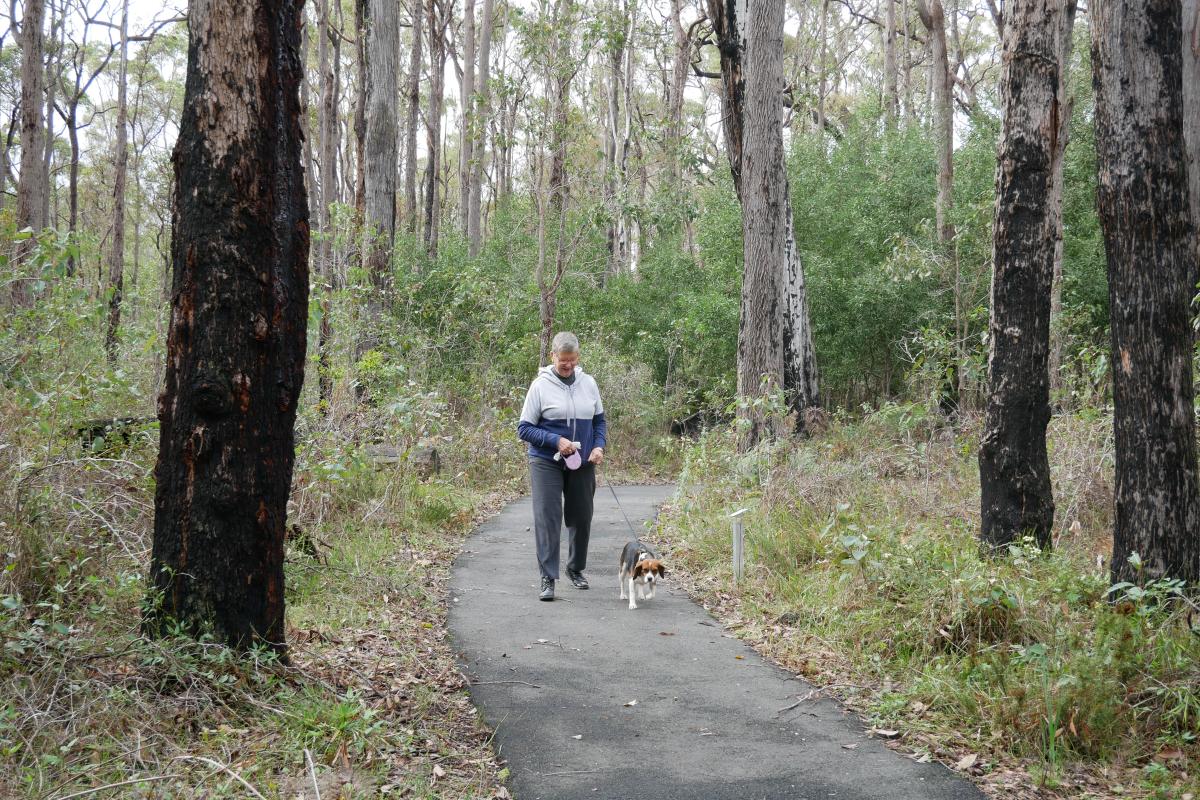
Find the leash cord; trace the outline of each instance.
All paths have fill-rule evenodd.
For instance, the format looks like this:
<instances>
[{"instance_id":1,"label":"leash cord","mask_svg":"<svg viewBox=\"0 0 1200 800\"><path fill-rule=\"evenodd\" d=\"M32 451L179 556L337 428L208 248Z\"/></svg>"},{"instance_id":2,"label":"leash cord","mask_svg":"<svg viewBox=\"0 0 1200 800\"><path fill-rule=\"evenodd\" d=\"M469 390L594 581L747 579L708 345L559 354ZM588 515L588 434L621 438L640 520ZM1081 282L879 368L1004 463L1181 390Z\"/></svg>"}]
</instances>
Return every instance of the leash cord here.
<instances>
[{"instance_id":1,"label":"leash cord","mask_svg":"<svg viewBox=\"0 0 1200 800\"><path fill-rule=\"evenodd\" d=\"M628 517L620 503L614 488L610 483L606 483L606 485L610 490L615 502L623 517L629 529L635 540L639 539L638 535L631 523Z\"/></svg>"}]
</instances>

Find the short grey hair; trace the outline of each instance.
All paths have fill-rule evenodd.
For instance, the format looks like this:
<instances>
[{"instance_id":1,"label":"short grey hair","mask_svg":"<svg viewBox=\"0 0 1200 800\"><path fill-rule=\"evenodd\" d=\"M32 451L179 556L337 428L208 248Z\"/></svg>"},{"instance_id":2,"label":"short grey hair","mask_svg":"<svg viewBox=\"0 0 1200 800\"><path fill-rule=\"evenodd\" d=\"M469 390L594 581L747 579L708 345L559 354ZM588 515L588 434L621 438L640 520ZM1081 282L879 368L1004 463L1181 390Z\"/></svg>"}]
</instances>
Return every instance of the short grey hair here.
<instances>
[{"instance_id":1,"label":"short grey hair","mask_svg":"<svg viewBox=\"0 0 1200 800\"><path fill-rule=\"evenodd\" d=\"M563 331L555 335L552 341L551 351L557 353L578 353L580 349L579 339L574 333Z\"/></svg>"}]
</instances>

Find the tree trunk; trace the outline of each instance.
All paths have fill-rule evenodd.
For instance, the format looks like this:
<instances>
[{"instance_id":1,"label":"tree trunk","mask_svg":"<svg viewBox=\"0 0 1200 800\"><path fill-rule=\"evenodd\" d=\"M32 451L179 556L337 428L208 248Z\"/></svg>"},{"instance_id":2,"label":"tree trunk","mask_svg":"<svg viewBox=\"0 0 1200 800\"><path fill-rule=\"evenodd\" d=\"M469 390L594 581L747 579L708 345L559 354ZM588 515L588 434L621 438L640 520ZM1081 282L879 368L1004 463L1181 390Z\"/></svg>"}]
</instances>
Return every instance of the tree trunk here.
<instances>
[{"instance_id":1,"label":"tree trunk","mask_svg":"<svg viewBox=\"0 0 1200 800\"><path fill-rule=\"evenodd\" d=\"M70 241L74 244L78 242L78 232L79 204L78 200L80 163L80 145L78 131L78 111L79 95L71 100L68 109L67 128L71 152L69 169L68 198L68 229ZM76 261L74 251L68 255L67 272L69 276L74 276L76 272Z\"/></svg>"},{"instance_id":2,"label":"tree trunk","mask_svg":"<svg viewBox=\"0 0 1200 800\"><path fill-rule=\"evenodd\" d=\"M1200 247L1200 0L1183 0L1183 79L1182 83L1184 126L1189 182L1189 196L1193 226L1197 232ZM1200 279L1200 254L1197 258L1197 273L1193 275L1192 283L1194 290Z\"/></svg>"},{"instance_id":3,"label":"tree trunk","mask_svg":"<svg viewBox=\"0 0 1200 800\"><path fill-rule=\"evenodd\" d=\"M744 145L742 156L742 185L744 265L738 345L738 393L741 400L742 450L778 434L778 420L757 400L782 388L784 364L784 318L781 266L786 263L790 227L782 139L782 108L780 100L782 85L783 0L753 0L751 14L731 20L732 26L743 29L745 84L743 115Z\"/></svg>"},{"instance_id":4,"label":"tree trunk","mask_svg":"<svg viewBox=\"0 0 1200 800\"><path fill-rule=\"evenodd\" d=\"M689 52L686 32L683 27L681 19L683 0L671 0L669 19L674 41L668 110L667 144L668 148L667 159L668 179L671 195L677 203L683 200L682 174L682 151L684 139L684 129L683 116Z\"/></svg>"},{"instance_id":5,"label":"tree trunk","mask_svg":"<svg viewBox=\"0 0 1200 800\"><path fill-rule=\"evenodd\" d=\"M391 259L395 233L397 161L397 119L399 35L398 4L393 0L368 0L366 25L368 70L366 87L367 125L364 160L365 166L365 226L368 243L366 264L372 287L372 298L368 305L377 321L391 284Z\"/></svg>"},{"instance_id":6,"label":"tree trunk","mask_svg":"<svg viewBox=\"0 0 1200 800\"><path fill-rule=\"evenodd\" d=\"M1062 68L1060 42L1073 25L1074 0L1040 0L1010 5L1006 19L1000 92L1003 119L997 160L991 313L986 411L979 456L981 491L981 545L987 553L1032 535L1042 549L1051 546L1054 509L1045 432L1050 418L1048 356L1054 250L1046 245L1054 239L1057 216L1052 206L1055 168L1061 173L1061 155L1057 142L1060 131Z\"/></svg>"},{"instance_id":7,"label":"tree trunk","mask_svg":"<svg viewBox=\"0 0 1200 800\"><path fill-rule=\"evenodd\" d=\"M464 0L463 39L463 61L460 88L460 136L459 169L460 195L459 199L460 225L464 236L468 234L473 152L475 115L473 106L475 98L475 70L476 48L475 0Z\"/></svg>"},{"instance_id":8,"label":"tree trunk","mask_svg":"<svg viewBox=\"0 0 1200 800\"><path fill-rule=\"evenodd\" d=\"M827 37L829 0L822 0L818 33L820 52L818 69L819 81L817 103L817 117L816 121L818 134L823 135L826 127L826 114L825 107L827 92L828 39Z\"/></svg>"},{"instance_id":9,"label":"tree trunk","mask_svg":"<svg viewBox=\"0 0 1200 800\"><path fill-rule=\"evenodd\" d=\"M484 132L488 128L491 115L490 102L490 74L491 42L494 24L494 0L484 0L482 26L479 36L478 83L474 104L474 123L472 127L473 157L471 161L467 224L468 255L475 258L481 250L483 237L481 224L482 186L486 153Z\"/></svg>"},{"instance_id":10,"label":"tree trunk","mask_svg":"<svg viewBox=\"0 0 1200 800\"><path fill-rule=\"evenodd\" d=\"M108 266L109 308L105 341L105 350L110 367L116 367L118 336L122 309L124 282L125 204L128 156L128 110L127 95L128 73L128 22L129 0L123 1L120 28L120 44L118 70L116 138L114 149L113 224Z\"/></svg>"},{"instance_id":11,"label":"tree trunk","mask_svg":"<svg viewBox=\"0 0 1200 800\"><path fill-rule=\"evenodd\" d=\"M366 150L368 87L371 79L368 73L367 34L367 7L369 0L355 0L355 18L357 79L356 83L357 95L354 111L353 125L355 146L354 197L355 218L358 223L365 225L366 203L366 173L365 158Z\"/></svg>"},{"instance_id":12,"label":"tree trunk","mask_svg":"<svg viewBox=\"0 0 1200 800\"><path fill-rule=\"evenodd\" d=\"M415 233L418 219L417 180L417 142L420 99L422 52L422 25L425 13L422 0L414 0L411 20L412 32L412 41L406 91L407 101L407 119L405 129L405 159L404 176L405 210L408 233Z\"/></svg>"},{"instance_id":13,"label":"tree trunk","mask_svg":"<svg viewBox=\"0 0 1200 800\"><path fill-rule=\"evenodd\" d=\"M430 105L427 115L427 159L424 239L428 256L432 259L437 257L440 214L440 208L438 188L441 165L442 146L441 122L444 90L445 50L445 37L449 14L445 5L450 0L429 0L430 69L431 81Z\"/></svg>"},{"instance_id":14,"label":"tree trunk","mask_svg":"<svg viewBox=\"0 0 1200 800\"><path fill-rule=\"evenodd\" d=\"M575 71L571 54L571 42L575 32L567 17L569 13L569 4L567 0L556 0L551 22L553 42L551 46L551 125L550 139L551 145L550 188L551 209L556 214L562 213L567 201L566 164L570 83Z\"/></svg>"},{"instance_id":15,"label":"tree trunk","mask_svg":"<svg viewBox=\"0 0 1200 800\"><path fill-rule=\"evenodd\" d=\"M1181 3L1165 0L1137 3L1130 0L1113 0L1091 8L1092 22L1099 210L1107 254L1111 315L1115 456L1115 521L1112 566L1113 581L1140 581L1167 576L1194 582L1200 577L1200 498L1197 477L1192 364L1193 348L1190 303L1194 290L1196 242L1190 211L1182 110ZM1129 558L1132 552L1140 554L1141 569Z\"/></svg>"},{"instance_id":16,"label":"tree trunk","mask_svg":"<svg viewBox=\"0 0 1200 800\"><path fill-rule=\"evenodd\" d=\"M56 227L50 212L50 205L52 186L50 178L54 151L54 115L58 84L62 69L63 41L57 38L65 33L65 8L57 15L53 1L49 5L52 48L47 56L45 90L45 133L41 183L45 187L40 215L45 227Z\"/></svg>"},{"instance_id":17,"label":"tree trunk","mask_svg":"<svg viewBox=\"0 0 1200 800\"><path fill-rule=\"evenodd\" d=\"M933 0L927 5L925 0L917 0L918 13L929 34L932 59L930 75L932 86L935 122L934 129L938 150L938 168L936 210L936 219L938 238L943 245L949 245L953 240L955 233L951 217L953 202L953 78L949 66L944 12L941 0Z\"/></svg>"},{"instance_id":18,"label":"tree trunk","mask_svg":"<svg viewBox=\"0 0 1200 800\"><path fill-rule=\"evenodd\" d=\"M1073 44L1073 21L1076 3L1071 1L1067 6L1071 13L1071 19L1058 27L1057 59L1059 74L1057 96L1059 113L1049 203L1052 219L1054 242L1053 282L1051 290L1049 376L1051 395L1061 394L1064 339L1062 328L1062 309L1064 234L1063 205L1065 151L1069 143L1074 103L1069 93L1069 69Z\"/></svg>"},{"instance_id":19,"label":"tree trunk","mask_svg":"<svg viewBox=\"0 0 1200 800\"><path fill-rule=\"evenodd\" d=\"M308 289L308 228L299 119L301 0L193 0L189 9L189 54L183 113L173 158L175 167L172 307L164 391L159 401L160 453L156 468L155 524L150 579L153 591L144 624L150 634L165 635L178 622L195 635L211 632L218 640L240 648L260 643L285 652L283 557L287 503L294 461L294 419L304 374Z\"/></svg>"},{"instance_id":20,"label":"tree trunk","mask_svg":"<svg viewBox=\"0 0 1200 800\"><path fill-rule=\"evenodd\" d=\"M19 106L14 106L10 113L9 122L5 135L2 150L0 150L0 213L5 208L7 200L7 181L10 170L10 156L13 144L20 111Z\"/></svg>"},{"instance_id":21,"label":"tree trunk","mask_svg":"<svg viewBox=\"0 0 1200 800\"><path fill-rule=\"evenodd\" d=\"M45 136L45 124L42 118L45 74L44 65L44 0L26 0L19 40L22 55L21 70L21 167L17 190L16 225L18 230L30 229L36 232L45 227L46 221L42 216L45 195L48 191L42 166ZM13 303L18 306L28 305L33 299L27 282L23 280L13 284ZM27 239L16 244L14 255L16 261L23 261L33 249L33 239Z\"/></svg>"},{"instance_id":22,"label":"tree trunk","mask_svg":"<svg viewBox=\"0 0 1200 800\"><path fill-rule=\"evenodd\" d=\"M333 373L331 352L333 344L331 312L334 277L332 207L339 200L338 162L339 123L337 113L337 70L339 51L328 9L330 0L319 0L318 63L320 82L319 136L320 196L318 204L318 223L321 235L317 245L317 269L320 286L320 319L318 333L318 401L320 409L327 415L331 407L333 391Z\"/></svg>"},{"instance_id":23,"label":"tree trunk","mask_svg":"<svg viewBox=\"0 0 1200 800\"><path fill-rule=\"evenodd\" d=\"M885 5L884 48L884 63L883 104L886 122L893 127L899 114L899 98L897 88L896 39L895 0L882 0Z\"/></svg>"}]
</instances>

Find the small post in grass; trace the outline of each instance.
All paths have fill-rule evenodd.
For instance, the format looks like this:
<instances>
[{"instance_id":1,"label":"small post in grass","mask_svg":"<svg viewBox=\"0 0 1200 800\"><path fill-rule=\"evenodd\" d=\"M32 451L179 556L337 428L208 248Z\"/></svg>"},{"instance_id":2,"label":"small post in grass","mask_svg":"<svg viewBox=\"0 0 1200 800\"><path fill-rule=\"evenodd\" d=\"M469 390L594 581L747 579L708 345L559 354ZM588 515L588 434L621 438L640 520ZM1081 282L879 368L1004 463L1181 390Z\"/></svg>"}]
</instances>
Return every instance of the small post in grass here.
<instances>
[{"instance_id":1,"label":"small post in grass","mask_svg":"<svg viewBox=\"0 0 1200 800\"><path fill-rule=\"evenodd\" d=\"M735 586L739 582L742 576L743 568L744 540L744 525L741 517L750 509L744 508L729 515L732 520L733 573Z\"/></svg>"}]
</instances>

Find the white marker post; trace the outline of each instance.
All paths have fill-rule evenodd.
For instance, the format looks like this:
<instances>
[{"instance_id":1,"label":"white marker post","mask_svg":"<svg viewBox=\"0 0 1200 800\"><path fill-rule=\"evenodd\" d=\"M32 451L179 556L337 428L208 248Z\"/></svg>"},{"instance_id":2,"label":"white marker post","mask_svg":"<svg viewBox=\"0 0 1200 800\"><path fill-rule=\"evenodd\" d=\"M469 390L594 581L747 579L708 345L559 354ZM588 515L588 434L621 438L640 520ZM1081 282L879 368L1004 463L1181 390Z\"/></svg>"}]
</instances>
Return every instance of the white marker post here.
<instances>
[{"instance_id":1,"label":"white marker post","mask_svg":"<svg viewBox=\"0 0 1200 800\"><path fill-rule=\"evenodd\" d=\"M741 518L750 509L744 508L729 515L732 520L732 531L733 573L735 587L740 580L743 572L744 538L744 525Z\"/></svg>"}]
</instances>

